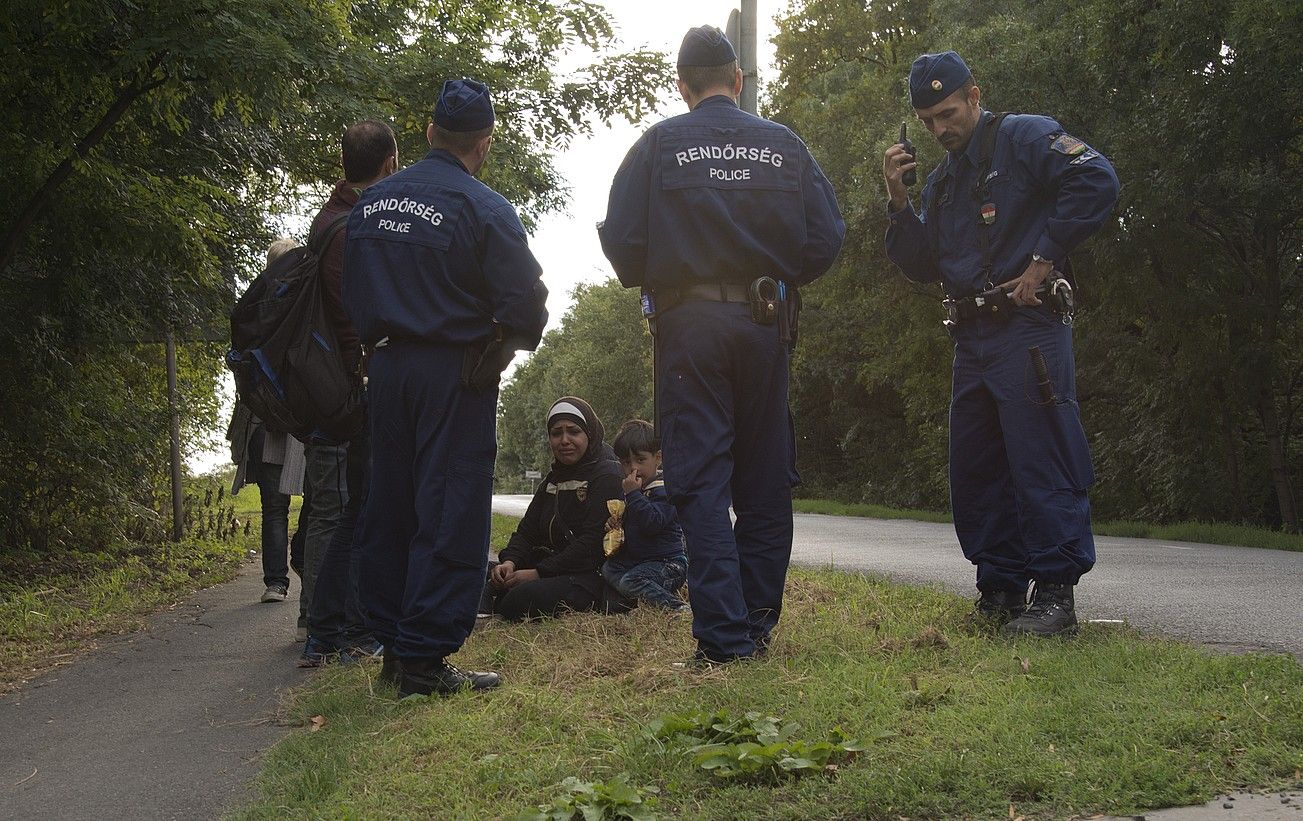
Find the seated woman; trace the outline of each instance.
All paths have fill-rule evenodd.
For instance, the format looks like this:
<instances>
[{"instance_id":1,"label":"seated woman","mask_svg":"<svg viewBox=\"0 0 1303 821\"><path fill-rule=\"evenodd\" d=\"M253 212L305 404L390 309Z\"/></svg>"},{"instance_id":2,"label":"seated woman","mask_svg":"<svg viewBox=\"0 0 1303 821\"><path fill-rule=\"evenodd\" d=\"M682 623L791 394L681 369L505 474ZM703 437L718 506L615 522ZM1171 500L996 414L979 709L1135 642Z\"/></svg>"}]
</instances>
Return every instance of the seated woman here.
<instances>
[{"instance_id":1,"label":"seated woman","mask_svg":"<svg viewBox=\"0 0 1303 821\"><path fill-rule=\"evenodd\" d=\"M623 603L608 609L605 583L599 571L605 558L602 545L605 523L608 518L607 500L622 498L621 475L612 450L603 441L603 424L587 401L574 397L562 397L550 408L547 419L548 440L554 456L552 468L540 484L518 528L499 555L499 563L491 568L486 593L496 613L511 621L557 615L564 610L626 609Z\"/></svg>"}]
</instances>

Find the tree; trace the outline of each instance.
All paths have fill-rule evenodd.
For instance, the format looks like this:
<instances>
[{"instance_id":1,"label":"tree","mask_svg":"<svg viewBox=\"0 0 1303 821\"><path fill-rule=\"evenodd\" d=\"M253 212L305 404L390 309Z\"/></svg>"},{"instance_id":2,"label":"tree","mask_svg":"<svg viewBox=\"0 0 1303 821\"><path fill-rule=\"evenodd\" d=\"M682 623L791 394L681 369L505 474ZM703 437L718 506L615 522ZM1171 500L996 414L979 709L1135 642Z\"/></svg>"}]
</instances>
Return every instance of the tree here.
<instances>
[{"instance_id":1,"label":"tree","mask_svg":"<svg viewBox=\"0 0 1303 821\"><path fill-rule=\"evenodd\" d=\"M886 226L880 159L902 119L912 120L903 83L915 54L955 47L973 66L988 109L1046 112L1112 158L1125 185L1116 222L1073 256L1084 305L1078 323L1079 390L1101 482L1092 496L1100 513L1161 519L1192 517L1275 523L1298 530L1295 491L1303 463L1295 415L1303 396L1303 352L1299 321L1300 111L1303 101L1294 72L1280 69L1301 62L1303 16L1293 7L1254 0L1171 3L1096 0L1067 7L1031 0L993 5L944 0L868 4L807 0L795 3L779 23L779 77L771 89L770 109L807 139L837 188L848 222L848 244L835 271L805 291L808 306L793 379L798 435L818 457L801 465L808 482L848 497L899 503L943 504L948 343L937 329L936 289L911 287L885 260L880 240ZM942 158L933 139L915 139L925 170Z\"/></svg>"},{"instance_id":2,"label":"tree","mask_svg":"<svg viewBox=\"0 0 1303 821\"><path fill-rule=\"evenodd\" d=\"M235 293L257 268L279 215L305 196L317 199L337 175L338 139L346 125L366 115L394 123L405 160L424 155L424 126L444 77L477 76L494 87L500 127L486 180L520 205L527 220L558 206L564 195L549 154L573 136L615 116L639 119L669 82L664 56L649 52L615 53L609 19L598 5L576 0L451 1L391 0L360 4L331 0L120 0L49 3L17 0L0 10L1 159L9 173L9 194L0 205L0 458L9 468L0 480L6 498L41 498L42 504L0 509L0 531L8 544L74 543L123 533L123 509L148 510L161 470L167 431L161 394L149 385L162 354L152 344L170 327L193 339L221 332ZM218 350L193 349L184 387L185 430L191 443L208 436L221 365ZM591 53L593 63L565 82L552 74L567 49Z\"/></svg>"}]
</instances>

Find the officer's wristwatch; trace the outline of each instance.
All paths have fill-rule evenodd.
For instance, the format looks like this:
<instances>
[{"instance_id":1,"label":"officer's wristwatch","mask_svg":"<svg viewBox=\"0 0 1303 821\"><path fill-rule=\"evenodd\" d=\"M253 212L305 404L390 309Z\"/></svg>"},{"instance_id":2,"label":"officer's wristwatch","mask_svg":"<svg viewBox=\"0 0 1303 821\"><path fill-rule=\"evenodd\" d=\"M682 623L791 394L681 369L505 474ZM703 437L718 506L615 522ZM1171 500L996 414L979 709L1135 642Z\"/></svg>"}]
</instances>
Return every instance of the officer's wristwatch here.
<instances>
[{"instance_id":1,"label":"officer's wristwatch","mask_svg":"<svg viewBox=\"0 0 1303 821\"><path fill-rule=\"evenodd\" d=\"M1033 252L1032 257L1032 261L1042 263L1049 264L1052 268L1054 264L1053 260L1048 259L1042 256L1038 253Z\"/></svg>"}]
</instances>

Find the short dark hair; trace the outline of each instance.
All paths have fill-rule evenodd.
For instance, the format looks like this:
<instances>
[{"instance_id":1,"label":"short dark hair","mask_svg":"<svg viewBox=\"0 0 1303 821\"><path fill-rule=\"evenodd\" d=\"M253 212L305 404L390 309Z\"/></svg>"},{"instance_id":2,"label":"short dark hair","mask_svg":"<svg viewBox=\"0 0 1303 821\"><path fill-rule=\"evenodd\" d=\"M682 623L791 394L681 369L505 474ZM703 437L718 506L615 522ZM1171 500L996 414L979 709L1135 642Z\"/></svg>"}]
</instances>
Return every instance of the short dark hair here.
<instances>
[{"instance_id":1,"label":"short dark hair","mask_svg":"<svg viewBox=\"0 0 1303 821\"><path fill-rule=\"evenodd\" d=\"M699 95L712 88L721 86L732 87L738 70L738 62L735 60L715 66L677 66L678 77L694 95Z\"/></svg>"},{"instance_id":2,"label":"short dark hair","mask_svg":"<svg viewBox=\"0 0 1303 821\"><path fill-rule=\"evenodd\" d=\"M345 177L350 182L365 182L373 179L379 174L386 160L397 153L395 134L389 124L373 119L363 119L346 130L342 139L342 161Z\"/></svg>"},{"instance_id":3,"label":"short dark hair","mask_svg":"<svg viewBox=\"0 0 1303 821\"><path fill-rule=\"evenodd\" d=\"M612 445L617 457L621 459L627 459L635 452L654 454L661 449L659 437L651 423L640 419L633 419L623 424L619 430Z\"/></svg>"},{"instance_id":4,"label":"short dark hair","mask_svg":"<svg viewBox=\"0 0 1303 821\"><path fill-rule=\"evenodd\" d=\"M464 155L472 151L478 142L485 137L491 135L495 129L493 125L475 131L463 132L455 132L444 128L436 123L432 123L433 135L431 143L432 147L446 149L458 155Z\"/></svg>"}]
</instances>

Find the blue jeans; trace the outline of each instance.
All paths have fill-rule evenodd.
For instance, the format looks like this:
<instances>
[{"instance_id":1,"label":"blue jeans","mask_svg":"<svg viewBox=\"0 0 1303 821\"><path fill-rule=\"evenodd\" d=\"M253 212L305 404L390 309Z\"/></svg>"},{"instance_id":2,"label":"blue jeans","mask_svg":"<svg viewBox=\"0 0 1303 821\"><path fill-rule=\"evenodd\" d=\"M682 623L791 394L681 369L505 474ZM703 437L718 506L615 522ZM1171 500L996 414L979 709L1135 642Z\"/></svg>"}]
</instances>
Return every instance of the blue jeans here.
<instances>
[{"instance_id":1,"label":"blue jeans","mask_svg":"<svg viewBox=\"0 0 1303 821\"><path fill-rule=\"evenodd\" d=\"M365 429L349 441L346 460L346 476L347 496L343 510L316 577L309 629L311 636L319 642L341 649L360 644L370 636L365 626L358 596L357 571L360 553L354 539L360 514L365 504L370 476L370 433Z\"/></svg>"},{"instance_id":2,"label":"blue jeans","mask_svg":"<svg viewBox=\"0 0 1303 821\"><path fill-rule=\"evenodd\" d=\"M300 604L300 611L305 625L311 622L310 606L314 599L316 581L324 558L341 518L348 494L345 485L345 466L347 458L347 445L314 444L306 446L305 484L311 496L311 505L304 543L304 563Z\"/></svg>"},{"instance_id":3,"label":"blue jeans","mask_svg":"<svg viewBox=\"0 0 1303 821\"><path fill-rule=\"evenodd\" d=\"M631 566L609 561L602 568L602 575L609 584L622 594L639 601L669 610L678 610L686 607L686 603L677 596L677 591L685 584L687 573L687 562L685 557L665 560L650 560L637 563Z\"/></svg>"},{"instance_id":4,"label":"blue jeans","mask_svg":"<svg viewBox=\"0 0 1303 821\"><path fill-rule=\"evenodd\" d=\"M289 588L288 549L288 520L290 497L279 492L282 465L262 462L262 455L265 432L259 425L251 435L248 447L248 473L259 489L261 509L261 547L264 585L269 587L275 585Z\"/></svg>"}]
</instances>

